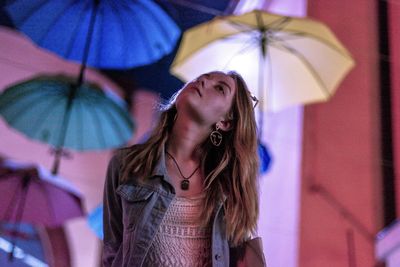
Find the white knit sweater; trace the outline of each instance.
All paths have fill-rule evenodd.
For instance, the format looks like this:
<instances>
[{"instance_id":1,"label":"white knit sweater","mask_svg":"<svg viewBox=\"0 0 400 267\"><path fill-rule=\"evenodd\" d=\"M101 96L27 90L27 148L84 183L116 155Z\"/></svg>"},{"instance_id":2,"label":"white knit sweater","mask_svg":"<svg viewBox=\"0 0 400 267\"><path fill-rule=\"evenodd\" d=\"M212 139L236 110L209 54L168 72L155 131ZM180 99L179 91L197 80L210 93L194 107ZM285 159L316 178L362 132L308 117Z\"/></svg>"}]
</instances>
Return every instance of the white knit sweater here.
<instances>
[{"instance_id":1,"label":"white knit sweater","mask_svg":"<svg viewBox=\"0 0 400 267\"><path fill-rule=\"evenodd\" d=\"M152 243L148 253L145 258L144 266L155 267L167 266L180 267L178 266L202 267L211 266L211 226L207 227L201 227L199 223L199 215L204 199L204 195L194 198L176 197L170 205Z\"/></svg>"}]
</instances>

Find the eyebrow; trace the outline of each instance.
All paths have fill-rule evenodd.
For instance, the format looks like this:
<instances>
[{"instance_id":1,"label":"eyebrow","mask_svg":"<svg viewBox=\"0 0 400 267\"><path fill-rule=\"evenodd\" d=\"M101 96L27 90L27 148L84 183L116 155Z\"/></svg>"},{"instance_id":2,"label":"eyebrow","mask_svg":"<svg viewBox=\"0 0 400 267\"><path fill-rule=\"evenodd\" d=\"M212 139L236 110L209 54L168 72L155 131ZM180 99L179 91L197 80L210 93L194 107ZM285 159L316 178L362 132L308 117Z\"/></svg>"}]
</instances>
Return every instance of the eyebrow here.
<instances>
[{"instance_id":1,"label":"eyebrow","mask_svg":"<svg viewBox=\"0 0 400 267\"><path fill-rule=\"evenodd\" d=\"M221 80L217 81L222 84L228 88L230 92L230 94L232 90L228 83L224 82L226 81ZM203 74L203 75L208 78L209 77L213 74L211 73L207 73Z\"/></svg>"}]
</instances>

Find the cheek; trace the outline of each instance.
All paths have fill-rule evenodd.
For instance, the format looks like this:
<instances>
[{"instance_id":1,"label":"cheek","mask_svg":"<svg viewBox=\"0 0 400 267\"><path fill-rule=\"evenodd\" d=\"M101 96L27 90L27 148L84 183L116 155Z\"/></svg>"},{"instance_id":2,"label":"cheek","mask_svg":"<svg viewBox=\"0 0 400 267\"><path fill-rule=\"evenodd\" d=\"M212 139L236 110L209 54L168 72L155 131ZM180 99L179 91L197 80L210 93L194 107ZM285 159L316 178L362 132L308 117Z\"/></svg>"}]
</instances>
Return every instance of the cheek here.
<instances>
[{"instance_id":1,"label":"cheek","mask_svg":"<svg viewBox=\"0 0 400 267\"><path fill-rule=\"evenodd\" d=\"M219 117L225 117L228 112L230 111L230 107L229 105L225 103L226 104L222 103L218 103L214 106L214 110L213 108L215 114Z\"/></svg>"}]
</instances>

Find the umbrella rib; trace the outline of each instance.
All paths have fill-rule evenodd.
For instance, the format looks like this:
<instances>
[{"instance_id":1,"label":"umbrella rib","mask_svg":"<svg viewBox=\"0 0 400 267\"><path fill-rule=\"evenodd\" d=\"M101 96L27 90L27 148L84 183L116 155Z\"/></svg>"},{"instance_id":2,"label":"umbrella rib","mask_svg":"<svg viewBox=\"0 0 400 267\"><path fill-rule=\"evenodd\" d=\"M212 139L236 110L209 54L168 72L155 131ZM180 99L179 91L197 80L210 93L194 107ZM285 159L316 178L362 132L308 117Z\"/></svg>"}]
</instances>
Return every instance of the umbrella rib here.
<instances>
[{"instance_id":1,"label":"umbrella rib","mask_svg":"<svg viewBox=\"0 0 400 267\"><path fill-rule=\"evenodd\" d=\"M107 109L105 109L104 112L110 119L111 124L115 127L112 128L117 130L113 131L116 132L118 136L118 139L121 140L125 141L122 133L123 131L120 126L117 122L112 113ZM121 117L123 117L122 115Z\"/></svg>"},{"instance_id":2,"label":"umbrella rib","mask_svg":"<svg viewBox=\"0 0 400 267\"><path fill-rule=\"evenodd\" d=\"M246 31L231 35L219 38L218 40L227 40L232 41L230 40L236 41L236 39L239 43L243 43L242 42L241 38L238 37L238 34L243 34L250 35L250 38L245 38L248 39L259 39L258 35L257 37L258 30L256 33L254 30L250 32L248 31Z\"/></svg>"},{"instance_id":3,"label":"umbrella rib","mask_svg":"<svg viewBox=\"0 0 400 267\"><path fill-rule=\"evenodd\" d=\"M43 0L40 4L39 2L35 9L33 8L28 12L26 12L25 16L20 20L21 22L19 27L17 28L21 29L24 25L28 19L29 18L36 12L46 4L47 0ZM39 42L42 42L40 41L44 38L39 38ZM6 12L9 13L11 12ZM15 22L14 20L13 22Z\"/></svg>"},{"instance_id":4,"label":"umbrella rib","mask_svg":"<svg viewBox=\"0 0 400 267\"><path fill-rule=\"evenodd\" d=\"M236 37L238 36L232 35L224 37L223 37L217 40L223 40L236 39L240 42L238 43L242 43L239 38ZM172 68L177 65L178 65L182 62L186 60L188 58L182 58L180 61L176 59L175 59L171 65ZM197 51L199 51L208 45L210 45L206 43L199 47L198 47ZM253 39L249 38L250 40L254 41L254 39L256 39L258 40L257 36L254 36ZM249 34L248 32L243 32L241 33L248 34ZM254 35L253 32L251 32L250 35Z\"/></svg>"},{"instance_id":5,"label":"umbrella rib","mask_svg":"<svg viewBox=\"0 0 400 267\"><path fill-rule=\"evenodd\" d=\"M55 17L54 15L54 19L52 23L48 23L48 24L50 27L55 25L55 23L59 18L65 11L65 10L69 8L71 6L66 7L68 8L60 9L60 11ZM49 28L47 29L45 30L47 31L43 31L44 35L39 38L38 39L37 43L42 44L43 40L47 37L50 32ZM47 2L49 1L44 1Z\"/></svg>"},{"instance_id":6,"label":"umbrella rib","mask_svg":"<svg viewBox=\"0 0 400 267\"><path fill-rule=\"evenodd\" d=\"M275 29L279 30L283 28L290 22L291 18L287 16L283 17L281 17L276 20L271 22L271 23L264 25L263 21L261 26L265 27L266 30L271 29ZM239 32L253 31L256 29L261 30L257 27L249 26L249 25L230 20L227 17L227 21L238 30L239 30Z\"/></svg>"},{"instance_id":7,"label":"umbrella rib","mask_svg":"<svg viewBox=\"0 0 400 267\"><path fill-rule=\"evenodd\" d=\"M320 38L317 36L312 34L301 32L289 31L285 31L285 33L288 33L287 36L290 37L298 36L303 37L308 37L317 41L324 44L337 52L351 60L353 60L351 56L347 52L339 50L338 48L325 40ZM289 40L289 38L283 38L274 36L274 39L284 42L285 40Z\"/></svg>"},{"instance_id":8,"label":"umbrella rib","mask_svg":"<svg viewBox=\"0 0 400 267\"><path fill-rule=\"evenodd\" d=\"M270 97L268 97L267 102L267 106L272 106L273 100L273 79L271 78L269 80L268 78L269 85L268 83L269 88L268 88L271 92ZM267 51L266 56L268 60L267 59L268 65L269 75L270 75L269 77L273 77L272 60L271 54L267 48Z\"/></svg>"},{"instance_id":9,"label":"umbrella rib","mask_svg":"<svg viewBox=\"0 0 400 267\"><path fill-rule=\"evenodd\" d=\"M77 36L77 33L79 29L80 23L76 23L75 26L75 27L72 32L70 41L68 42L68 46L66 52L65 57L70 58L70 55L74 47L75 43L73 38ZM91 11L90 5L92 1L87 1L86 7L81 9L81 11L78 17L79 17L78 21L83 21L83 17L84 18L86 13L85 11L88 7ZM79 62L82 62L82 59L80 59ZM89 25L88 26L88 32L89 30ZM90 17L89 19L89 23L90 23ZM94 8L93 5L92 8ZM84 53L84 51L81 52ZM94 4L94 1L93 2Z\"/></svg>"},{"instance_id":10,"label":"umbrella rib","mask_svg":"<svg viewBox=\"0 0 400 267\"><path fill-rule=\"evenodd\" d=\"M85 101L85 105L89 111L88 112L88 113L95 123L93 123L93 125L97 125L98 122L99 126L101 123L96 116L94 110L96 110L97 106L97 105L101 105L101 100L96 99L96 96L93 96L89 98ZM97 136L98 133L102 134L101 131L95 131L95 135L91 137L93 138L91 139L96 139L97 142L99 139ZM96 149L98 148L96 144L96 142L93 143L95 143L94 148ZM96 101L96 104L93 105L92 101L90 100ZM102 142L103 142L102 145L104 144L104 139L103 139L99 141ZM91 149L93 149L92 147Z\"/></svg>"},{"instance_id":11,"label":"umbrella rib","mask_svg":"<svg viewBox=\"0 0 400 267\"><path fill-rule=\"evenodd\" d=\"M167 39L169 39L169 41L173 41L168 37L170 37L168 33L164 27L163 23L160 21L159 21L158 17L155 17L154 20L154 22L158 24L158 28L166 38ZM141 5L145 13L150 14L148 15L153 16L153 14L149 8L145 5L139 1L138 0L138 4ZM160 10L163 12L165 12L162 9ZM149 2L149 6L151 4L153 4ZM157 7L156 7L154 8L159 8Z\"/></svg>"},{"instance_id":12,"label":"umbrella rib","mask_svg":"<svg viewBox=\"0 0 400 267\"><path fill-rule=\"evenodd\" d=\"M111 123L115 126L112 128L116 129L116 128L118 129L114 131L118 134L119 138L119 140L122 140L127 141L123 139L125 138L124 137L122 133L124 132L121 128L121 127L116 121L116 120L111 112L109 112L109 109L104 109L104 111L111 119ZM111 105L117 108L115 110L120 114L121 118L123 118L125 121L125 117L123 112L119 106L112 101L114 100L109 100Z\"/></svg>"},{"instance_id":13,"label":"umbrella rib","mask_svg":"<svg viewBox=\"0 0 400 267\"><path fill-rule=\"evenodd\" d=\"M22 189L22 183L21 181L21 186L17 186L15 190L12 198L6 210L2 219L2 220L11 221L13 217L14 216L12 216L15 210L15 209L18 205L19 201L15 201L18 196L19 196L20 192Z\"/></svg>"},{"instance_id":14,"label":"umbrella rib","mask_svg":"<svg viewBox=\"0 0 400 267\"><path fill-rule=\"evenodd\" d=\"M35 124L34 123L35 127L32 133L33 137L37 132L40 127L45 123L47 118L53 113L51 112L50 111L51 107L55 108L55 107L59 106L55 104L55 102L59 102L63 100L61 97L59 97L48 103L48 110L47 108L43 110L44 111L40 114L38 114L36 123Z\"/></svg>"},{"instance_id":15,"label":"umbrella rib","mask_svg":"<svg viewBox=\"0 0 400 267\"><path fill-rule=\"evenodd\" d=\"M254 27L241 23L236 22L234 21L228 20L229 23L238 30L239 33L244 32L254 31L255 29ZM222 18L217 18L222 20L224 19ZM211 28L211 22L209 22Z\"/></svg>"},{"instance_id":16,"label":"umbrella rib","mask_svg":"<svg viewBox=\"0 0 400 267\"><path fill-rule=\"evenodd\" d=\"M47 203L49 212L50 215L53 220L53 222L57 222L56 214L53 209L53 204L57 204L50 198L50 194L48 192L47 188L43 187L41 187L41 189L47 201L44 201ZM63 207L67 209L69 207Z\"/></svg>"},{"instance_id":17,"label":"umbrella rib","mask_svg":"<svg viewBox=\"0 0 400 267\"><path fill-rule=\"evenodd\" d=\"M160 0L158 1L163 2L172 3L173 5L177 5L181 6L197 11L207 14L215 16L223 15L223 12L217 9L216 9L206 6L188 1L184 0Z\"/></svg>"},{"instance_id":18,"label":"umbrella rib","mask_svg":"<svg viewBox=\"0 0 400 267\"><path fill-rule=\"evenodd\" d=\"M110 3L111 13L112 11L115 15L116 19L120 21L120 23L118 23L118 27L119 25L122 33L125 31L124 30L124 25L125 25L119 15L118 9L115 5L115 2L110 2L109 5ZM122 58L125 60L125 63L129 62L129 56L128 51L130 50L126 47L124 47L122 50L124 54ZM125 46L128 46L129 41L128 43L125 39L125 35L126 34L121 34L123 41L122 39L122 44ZM117 3L119 3L118 1Z\"/></svg>"},{"instance_id":19,"label":"umbrella rib","mask_svg":"<svg viewBox=\"0 0 400 267\"><path fill-rule=\"evenodd\" d=\"M147 6L143 5L144 4L139 1L136 3L141 6L142 6L142 11L143 9L144 13L152 15L152 13L148 10ZM161 30L162 33L165 37L166 35L168 40L168 35L164 29L163 25L156 19L155 20L155 21L158 25ZM146 43L151 43L148 38L146 34L142 34L141 36L142 36L146 39ZM148 54L151 59L152 57L151 52L150 48L149 48L145 50L147 50L147 54ZM142 29L143 27L144 26L139 19L137 19L137 23L142 26L142 27L139 27L139 29ZM150 46L144 46L146 48Z\"/></svg>"},{"instance_id":20,"label":"umbrella rib","mask_svg":"<svg viewBox=\"0 0 400 267\"><path fill-rule=\"evenodd\" d=\"M253 49L254 47L258 47L257 44L257 42L253 42L255 41L250 39L244 44L242 49L235 54L229 59L225 65L224 69L228 68L227 67L230 63L236 56L246 52L247 51Z\"/></svg>"},{"instance_id":21,"label":"umbrella rib","mask_svg":"<svg viewBox=\"0 0 400 267\"><path fill-rule=\"evenodd\" d=\"M43 97L42 95L34 95L36 96L32 96L32 97L25 106L22 106L18 109L13 112L13 117L16 118L20 117L20 114L22 114L26 112L26 107L28 107L36 103L37 99L39 99ZM31 88L33 89L28 90L28 92L24 91L19 92L18 94L11 97L7 103L0 106L0 113L2 109L7 109L7 107L12 106L17 101L16 99L20 98L20 95L23 94L29 93L36 89ZM11 120L11 122L15 122L15 120Z\"/></svg>"},{"instance_id":22,"label":"umbrella rib","mask_svg":"<svg viewBox=\"0 0 400 267\"><path fill-rule=\"evenodd\" d=\"M280 30L284 28L292 19L290 17L286 16L283 17L278 19L270 23L271 24L264 25L262 25L266 27L266 29Z\"/></svg>"},{"instance_id":23,"label":"umbrella rib","mask_svg":"<svg viewBox=\"0 0 400 267\"><path fill-rule=\"evenodd\" d=\"M92 105L92 102L90 105L94 106L93 107L93 111L91 114L95 122L96 127L96 129L98 124L100 126L100 130L95 132L99 135L96 136L99 141L100 141L102 149L106 147L106 140L104 135L104 131L102 131L101 122L97 113L99 106L96 105ZM100 110L101 112L101 109Z\"/></svg>"},{"instance_id":24,"label":"umbrella rib","mask_svg":"<svg viewBox=\"0 0 400 267\"><path fill-rule=\"evenodd\" d=\"M331 97L331 95L328 89L324 83L323 82L321 78L304 56L300 53L294 48L287 45L288 44L281 43L281 47L276 45L272 45L276 48L282 51L289 52L293 54L301 61L306 65L311 72L312 75L324 90L327 96L327 98Z\"/></svg>"},{"instance_id":25,"label":"umbrella rib","mask_svg":"<svg viewBox=\"0 0 400 267\"><path fill-rule=\"evenodd\" d=\"M142 48L143 46L146 52L144 53L148 56L146 57L151 57L151 52L150 48L147 47L149 46L145 46L141 45ZM148 38L146 34L138 33L138 36L142 36L141 37L147 41L144 43L149 43L149 42ZM117 16L120 22L120 24L122 29L126 28L124 27L125 23L123 23L123 21L120 16ZM134 14L135 12L136 14L136 9L132 9L131 5L128 5L128 6ZM139 29L142 27L134 27L136 28L131 28L139 32ZM139 19L136 19L136 23L142 25ZM123 43L125 44L129 42L124 41ZM125 52L129 51L127 50L129 49L124 49ZM125 56L126 60L128 60L128 58L129 57Z\"/></svg>"},{"instance_id":26,"label":"umbrella rib","mask_svg":"<svg viewBox=\"0 0 400 267\"><path fill-rule=\"evenodd\" d=\"M82 148L83 151L84 149L83 150L84 144L83 139L84 134L83 127L84 129L83 119L82 121L83 110L81 101L74 101L74 105L76 106L75 110L77 115L77 126L79 126L77 132L79 132L79 135L77 135L81 137L76 140L79 142L78 147ZM80 117L79 115L80 113L81 115Z\"/></svg>"},{"instance_id":27,"label":"umbrella rib","mask_svg":"<svg viewBox=\"0 0 400 267\"><path fill-rule=\"evenodd\" d=\"M43 0L42 2L37 5L35 9L31 8L30 12L26 12L24 17L21 18L21 27L24 24L27 19L31 17L33 13L34 13L44 5L47 1L48 0ZM7 12L8 14L11 12Z\"/></svg>"},{"instance_id":28,"label":"umbrella rib","mask_svg":"<svg viewBox=\"0 0 400 267\"><path fill-rule=\"evenodd\" d=\"M96 57L96 61L93 65L100 67L103 66L104 63L109 64L109 60L107 60L107 57L103 57L103 55L108 53L108 52L103 44L107 42L106 37L108 34L105 32L106 28L104 25L104 20L105 14L104 10L99 7L101 6L98 6L97 14L96 19L97 23L94 25L93 34L94 39L93 37L92 45L97 45L98 49L94 49L97 53ZM109 3L104 1L104 4L110 4L114 2ZM98 33L98 38L94 38L96 37L96 33ZM96 40L100 40L99 39L101 40L96 42ZM88 58L89 60L89 55Z\"/></svg>"}]
</instances>

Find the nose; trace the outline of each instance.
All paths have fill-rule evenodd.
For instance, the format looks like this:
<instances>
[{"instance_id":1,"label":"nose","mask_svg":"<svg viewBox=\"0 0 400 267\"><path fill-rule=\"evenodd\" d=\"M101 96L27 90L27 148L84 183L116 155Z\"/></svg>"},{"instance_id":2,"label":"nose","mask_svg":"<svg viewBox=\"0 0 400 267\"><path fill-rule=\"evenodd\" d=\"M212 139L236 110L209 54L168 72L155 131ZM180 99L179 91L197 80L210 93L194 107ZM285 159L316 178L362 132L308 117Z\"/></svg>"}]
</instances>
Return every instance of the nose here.
<instances>
[{"instance_id":1,"label":"nose","mask_svg":"<svg viewBox=\"0 0 400 267\"><path fill-rule=\"evenodd\" d=\"M203 75L204 76L200 76L197 81L201 86L201 88L205 88L207 80L207 78Z\"/></svg>"}]
</instances>

